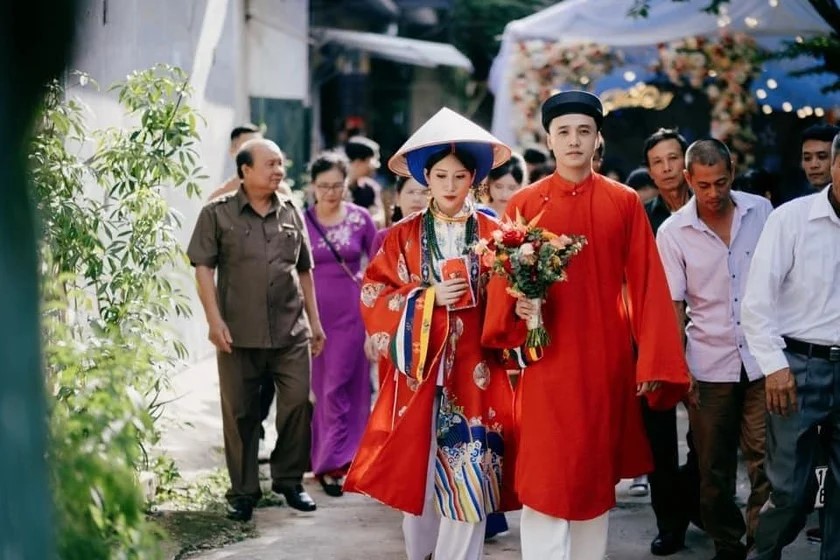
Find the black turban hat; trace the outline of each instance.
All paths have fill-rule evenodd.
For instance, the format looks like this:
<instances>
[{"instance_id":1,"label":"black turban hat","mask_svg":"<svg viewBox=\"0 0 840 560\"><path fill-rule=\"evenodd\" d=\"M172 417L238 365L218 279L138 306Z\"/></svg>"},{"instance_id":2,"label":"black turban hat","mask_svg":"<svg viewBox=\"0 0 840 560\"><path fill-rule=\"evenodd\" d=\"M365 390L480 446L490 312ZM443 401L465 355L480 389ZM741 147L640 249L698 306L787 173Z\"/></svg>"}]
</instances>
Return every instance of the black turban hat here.
<instances>
[{"instance_id":1,"label":"black turban hat","mask_svg":"<svg viewBox=\"0 0 840 560\"><path fill-rule=\"evenodd\" d=\"M598 97L588 92L575 90L558 93L546 99L542 106L542 122L544 129L548 132L550 122L556 117L568 114L583 114L592 117L595 121L597 127L600 131L604 117L602 103Z\"/></svg>"}]
</instances>

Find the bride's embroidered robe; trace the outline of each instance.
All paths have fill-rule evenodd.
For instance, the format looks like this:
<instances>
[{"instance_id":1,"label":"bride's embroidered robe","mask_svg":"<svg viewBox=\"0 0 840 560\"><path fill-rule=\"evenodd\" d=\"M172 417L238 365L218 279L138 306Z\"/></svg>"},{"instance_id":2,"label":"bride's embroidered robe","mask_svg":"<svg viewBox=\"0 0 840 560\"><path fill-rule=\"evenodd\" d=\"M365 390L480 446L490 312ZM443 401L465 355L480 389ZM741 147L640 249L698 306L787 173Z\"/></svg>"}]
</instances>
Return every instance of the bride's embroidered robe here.
<instances>
[{"instance_id":1,"label":"bride's embroidered robe","mask_svg":"<svg viewBox=\"0 0 840 560\"><path fill-rule=\"evenodd\" d=\"M434 288L428 281L427 241L423 235L423 212L394 225L377 254L365 271L360 304L366 329L381 351L389 353L388 371L381 374L383 382L362 441L344 485L345 491L363 493L402 511L419 515L423 509L436 396L441 395L436 427L435 503L442 517L477 523L489 513L520 508L513 492L513 397L511 385L497 351L483 348L480 343L486 300L484 288L490 270L480 266L479 258L469 257L476 306L454 312L435 304ZM497 226L493 220L477 212L479 238L487 237Z\"/></svg>"}]
</instances>

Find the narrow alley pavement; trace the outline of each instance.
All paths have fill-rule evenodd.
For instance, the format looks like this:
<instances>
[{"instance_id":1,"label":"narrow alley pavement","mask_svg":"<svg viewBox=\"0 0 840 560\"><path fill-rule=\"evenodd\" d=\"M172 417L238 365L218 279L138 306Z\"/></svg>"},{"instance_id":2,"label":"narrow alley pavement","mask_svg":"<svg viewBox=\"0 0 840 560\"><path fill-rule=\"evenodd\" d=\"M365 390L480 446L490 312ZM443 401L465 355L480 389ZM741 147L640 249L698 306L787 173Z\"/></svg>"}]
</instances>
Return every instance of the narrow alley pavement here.
<instances>
[{"instance_id":1,"label":"narrow alley pavement","mask_svg":"<svg viewBox=\"0 0 840 560\"><path fill-rule=\"evenodd\" d=\"M319 506L314 514L302 514L283 506L257 509L253 518L260 537L194 556L203 560L394 560L404 558L400 514L366 497L348 494L340 498L329 498L312 478L305 480L307 489ZM223 466L221 422L215 358L200 361L177 376L173 381L174 401L167 406L166 417L179 422L165 430L162 446L175 460L183 476L188 480ZM638 560L655 558L649 553L649 544L655 535L655 524L648 498L637 498L627 495L628 481L623 481L616 489L618 505L611 511L608 553L609 560ZM519 513L508 514L511 531L486 543L484 557L489 560L519 560ZM701 531L691 527L686 540L686 549L670 557L674 560L710 560L714 555L713 545ZM817 560L820 548L801 537L786 550L785 559ZM742 474L739 478L738 495L743 498L746 492L746 479ZM680 433L685 434L687 420L684 411L680 416ZM268 438L273 438L273 430L269 428Z\"/></svg>"}]
</instances>

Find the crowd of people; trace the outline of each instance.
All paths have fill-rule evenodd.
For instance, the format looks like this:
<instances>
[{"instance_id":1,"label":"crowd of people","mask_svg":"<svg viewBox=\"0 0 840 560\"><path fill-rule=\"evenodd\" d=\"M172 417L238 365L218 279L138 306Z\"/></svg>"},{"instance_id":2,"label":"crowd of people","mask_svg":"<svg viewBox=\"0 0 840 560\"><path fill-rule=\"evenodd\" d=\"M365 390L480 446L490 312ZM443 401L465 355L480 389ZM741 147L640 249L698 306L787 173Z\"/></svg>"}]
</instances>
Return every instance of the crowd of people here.
<instances>
[{"instance_id":1,"label":"crowd of people","mask_svg":"<svg viewBox=\"0 0 840 560\"><path fill-rule=\"evenodd\" d=\"M525 560L601 560L606 554L609 517L620 478L632 479L630 494L649 495L657 526L650 553L663 557L682 550L689 523L701 528L714 542L717 560L776 560L803 529L824 481L825 504L809 538L822 541L821 559L840 558L840 502L835 481L840 474L840 235L840 138L832 125L814 125L802 135L802 168L811 187L779 207L778 191L759 171L738 176L728 146L712 138L689 144L676 128L655 130L640 149L643 165L621 181L598 173L607 143L601 134L604 112L599 98L572 90L548 97L540 114L549 153L535 146L520 155L463 116L444 108L417 130L387 163L398 178L392 204L373 177L379 167L379 145L365 136L350 136L341 150L318 154L309 165L308 206L298 209L285 182L284 153L251 124L235 128L230 137L237 174L220 187L200 213L188 250L218 361L231 519L249 520L259 496L258 451L270 405L275 402L277 439L269 458L273 490L295 509L314 512L317 504L301 483L310 470L330 498L357 491L401 511L408 560L477 560L487 539L508 529L504 512L521 509L521 552ZM567 281L554 283L541 303L515 296L473 249L506 219L519 216L557 234L584 235L588 243L569 265ZM555 340L539 358L523 359L528 321L538 314ZM689 410L688 461L680 465L676 411L681 402ZM744 515L734 497L739 459L746 465L750 489Z\"/></svg>"}]
</instances>

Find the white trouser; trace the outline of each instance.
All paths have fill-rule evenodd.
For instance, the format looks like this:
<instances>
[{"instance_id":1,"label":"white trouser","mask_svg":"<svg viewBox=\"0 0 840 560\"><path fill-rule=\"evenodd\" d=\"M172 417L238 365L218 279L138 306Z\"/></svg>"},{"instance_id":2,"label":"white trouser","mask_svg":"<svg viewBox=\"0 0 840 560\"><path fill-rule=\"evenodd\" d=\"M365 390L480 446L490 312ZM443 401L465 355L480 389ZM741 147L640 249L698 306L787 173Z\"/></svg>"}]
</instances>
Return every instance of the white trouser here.
<instances>
[{"instance_id":1,"label":"white trouser","mask_svg":"<svg viewBox=\"0 0 840 560\"><path fill-rule=\"evenodd\" d=\"M477 524L457 521L439 516L434 503L434 472L437 447L436 438L436 420L438 405L437 401L433 411L433 425L427 474L425 500L423 512L420 516L404 513L403 530L408 560L424 560L433 552L435 560L480 560L483 552L486 519Z\"/></svg>"},{"instance_id":2,"label":"white trouser","mask_svg":"<svg viewBox=\"0 0 840 560\"><path fill-rule=\"evenodd\" d=\"M581 521L569 521L565 519L552 517L525 506L522 511L520 524L522 560L603 560L606 553L608 529L608 512L591 520Z\"/></svg>"}]
</instances>

